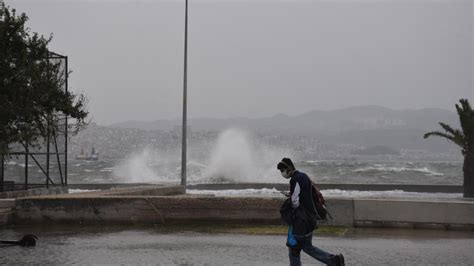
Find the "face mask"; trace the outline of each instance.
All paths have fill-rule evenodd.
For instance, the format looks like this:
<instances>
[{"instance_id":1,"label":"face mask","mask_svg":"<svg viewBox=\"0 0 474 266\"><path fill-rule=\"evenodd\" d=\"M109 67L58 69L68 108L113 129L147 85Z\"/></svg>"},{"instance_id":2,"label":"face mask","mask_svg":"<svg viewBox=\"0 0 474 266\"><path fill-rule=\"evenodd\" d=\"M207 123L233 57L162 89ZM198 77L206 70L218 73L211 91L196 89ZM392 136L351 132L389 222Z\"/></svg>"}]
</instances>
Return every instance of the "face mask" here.
<instances>
[{"instance_id":1,"label":"face mask","mask_svg":"<svg viewBox=\"0 0 474 266\"><path fill-rule=\"evenodd\" d=\"M285 171L281 172L282 177L286 179L288 179L290 177L287 172L288 171Z\"/></svg>"}]
</instances>

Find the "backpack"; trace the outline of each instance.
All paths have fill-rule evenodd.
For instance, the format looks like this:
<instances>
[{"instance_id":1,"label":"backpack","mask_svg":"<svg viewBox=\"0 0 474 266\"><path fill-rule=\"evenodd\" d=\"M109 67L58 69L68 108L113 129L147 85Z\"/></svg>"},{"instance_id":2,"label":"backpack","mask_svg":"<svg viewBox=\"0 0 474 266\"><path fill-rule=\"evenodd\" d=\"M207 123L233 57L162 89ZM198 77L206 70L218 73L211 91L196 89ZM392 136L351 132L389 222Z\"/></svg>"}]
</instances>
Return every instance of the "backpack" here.
<instances>
[{"instance_id":1,"label":"backpack","mask_svg":"<svg viewBox=\"0 0 474 266\"><path fill-rule=\"evenodd\" d=\"M317 213L317 219L320 220L326 220L328 215L329 214L329 216L332 220L332 217L328 212L325 204L325 200L322 194L317 186L311 180L311 192L313 200L313 203Z\"/></svg>"}]
</instances>

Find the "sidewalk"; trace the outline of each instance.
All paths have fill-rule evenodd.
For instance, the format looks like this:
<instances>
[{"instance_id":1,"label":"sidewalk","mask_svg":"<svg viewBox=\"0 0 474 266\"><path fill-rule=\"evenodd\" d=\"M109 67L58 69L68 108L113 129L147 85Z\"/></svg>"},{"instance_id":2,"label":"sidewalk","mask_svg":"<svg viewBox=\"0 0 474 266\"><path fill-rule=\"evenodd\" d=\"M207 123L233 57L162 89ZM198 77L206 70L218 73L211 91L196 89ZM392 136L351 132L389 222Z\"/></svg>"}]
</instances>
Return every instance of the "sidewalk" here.
<instances>
[{"instance_id":1,"label":"sidewalk","mask_svg":"<svg viewBox=\"0 0 474 266\"><path fill-rule=\"evenodd\" d=\"M22 263L49 264L142 264L175 265L288 265L287 251L284 235L211 234L191 232L178 232L164 233L152 228L135 229L131 227L116 228L111 230L104 227L94 227L86 228L72 227L64 229L59 228L48 230L41 228L16 227L17 232L12 229L0 229L1 237L15 239L26 231L37 234L40 238L37 247L27 249L19 247L0 247L0 264ZM344 253L348 265L474 265L472 250L474 243L474 232L413 230L399 229L353 229L344 236L315 236L313 243L323 249L333 252ZM323 265L304 254L301 261L306 265Z\"/></svg>"}]
</instances>

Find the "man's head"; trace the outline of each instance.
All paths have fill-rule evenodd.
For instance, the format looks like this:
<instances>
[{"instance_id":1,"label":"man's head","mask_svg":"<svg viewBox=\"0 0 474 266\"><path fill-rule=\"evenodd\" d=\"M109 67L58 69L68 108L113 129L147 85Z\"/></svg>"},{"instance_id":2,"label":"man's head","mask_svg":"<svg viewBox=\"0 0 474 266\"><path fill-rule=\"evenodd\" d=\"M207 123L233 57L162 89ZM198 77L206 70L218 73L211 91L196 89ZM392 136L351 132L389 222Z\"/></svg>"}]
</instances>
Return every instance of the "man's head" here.
<instances>
[{"instance_id":1,"label":"man's head","mask_svg":"<svg viewBox=\"0 0 474 266\"><path fill-rule=\"evenodd\" d=\"M280 170L281 174L284 178L290 178L292 173L295 171L295 168L293 163L290 158L283 158L277 165L277 169Z\"/></svg>"}]
</instances>

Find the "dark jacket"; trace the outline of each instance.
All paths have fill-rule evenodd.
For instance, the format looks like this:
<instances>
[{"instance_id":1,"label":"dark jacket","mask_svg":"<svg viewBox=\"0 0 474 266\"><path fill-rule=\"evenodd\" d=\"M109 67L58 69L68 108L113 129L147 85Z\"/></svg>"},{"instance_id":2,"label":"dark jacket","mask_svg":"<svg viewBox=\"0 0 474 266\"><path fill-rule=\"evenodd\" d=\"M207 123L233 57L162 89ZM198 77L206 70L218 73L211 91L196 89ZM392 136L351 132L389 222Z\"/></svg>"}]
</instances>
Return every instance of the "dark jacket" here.
<instances>
[{"instance_id":1,"label":"dark jacket","mask_svg":"<svg viewBox=\"0 0 474 266\"><path fill-rule=\"evenodd\" d=\"M299 171L295 171L290 180L290 197L292 202L293 212L293 228L295 236L304 236L312 233L315 228L317 224L316 217L316 212L313 201L311 193L311 181L307 175Z\"/></svg>"}]
</instances>

